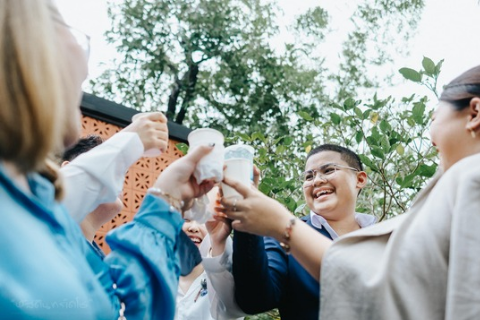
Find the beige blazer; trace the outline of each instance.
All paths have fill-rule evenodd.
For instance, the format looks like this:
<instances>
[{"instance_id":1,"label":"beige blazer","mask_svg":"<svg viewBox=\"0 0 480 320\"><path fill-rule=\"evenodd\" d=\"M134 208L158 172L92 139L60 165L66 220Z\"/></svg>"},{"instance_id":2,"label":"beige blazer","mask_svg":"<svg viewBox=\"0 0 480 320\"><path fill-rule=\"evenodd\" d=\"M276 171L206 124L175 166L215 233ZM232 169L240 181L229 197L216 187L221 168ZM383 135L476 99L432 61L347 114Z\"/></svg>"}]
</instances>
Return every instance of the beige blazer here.
<instances>
[{"instance_id":1,"label":"beige blazer","mask_svg":"<svg viewBox=\"0 0 480 320\"><path fill-rule=\"evenodd\" d=\"M372 320L419 319L423 320L444 319L452 320L473 319L480 319L480 154L464 158L442 175L438 173L418 196L408 213L373 226L359 230L338 239L327 252L322 262L320 313L320 320L342 320L355 319Z\"/></svg>"}]
</instances>

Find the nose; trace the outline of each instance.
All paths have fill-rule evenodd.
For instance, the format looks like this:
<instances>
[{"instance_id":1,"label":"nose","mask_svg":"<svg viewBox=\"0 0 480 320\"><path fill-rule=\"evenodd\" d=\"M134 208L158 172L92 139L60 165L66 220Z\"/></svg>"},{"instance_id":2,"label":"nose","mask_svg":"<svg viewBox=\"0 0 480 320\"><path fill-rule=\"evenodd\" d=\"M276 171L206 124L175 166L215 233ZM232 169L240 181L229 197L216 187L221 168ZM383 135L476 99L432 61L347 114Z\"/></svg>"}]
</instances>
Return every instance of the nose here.
<instances>
[{"instance_id":1,"label":"nose","mask_svg":"<svg viewBox=\"0 0 480 320\"><path fill-rule=\"evenodd\" d=\"M199 232L199 226L197 222L195 221L190 221L188 226L187 227L188 232L195 233Z\"/></svg>"},{"instance_id":2,"label":"nose","mask_svg":"<svg viewBox=\"0 0 480 320\"><path fill-rule=\"evenodd\" d=\"M327 178L325 176L318 172L315 172L314 180L313 181L313 185L315 186L321 183L325 183L327 182Z\"/></svg>"}]
</instances>

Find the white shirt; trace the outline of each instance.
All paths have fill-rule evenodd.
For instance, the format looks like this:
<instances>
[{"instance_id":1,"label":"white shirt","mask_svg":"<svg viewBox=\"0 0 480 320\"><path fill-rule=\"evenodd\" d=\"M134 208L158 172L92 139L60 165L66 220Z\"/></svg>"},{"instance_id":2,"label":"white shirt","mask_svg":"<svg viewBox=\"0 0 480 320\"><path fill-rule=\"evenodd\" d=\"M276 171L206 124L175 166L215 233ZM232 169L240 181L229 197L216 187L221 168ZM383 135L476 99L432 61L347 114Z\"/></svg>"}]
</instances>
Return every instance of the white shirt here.
<instances>
[{"instance_id":1,"label":"white shirt","mask_svg":"<svg viewBox=\"0 0 480 320\"><path fill-rule=\"evenodd\" d=\"M211 303L210 307L210 311L213 318L219 320L241 320L246 314L240 308L235 301L234 292L235 286L232 271L232 266L233 244L232 239L228 237L224 252L218 256L212 257L210 251L211 246L209 236L204 238L200 247L200 252L203 259L202 264L207 275L208 296Z\"/></svg>"},{"instance_id":2,"label":"white shirt","mask_svg":"<svg viewBox=\"0 0 480 320\"><path fill-rule=\"evenodd\" d=\"M339 237L335 230L329 225L326 219L312 211L310 211L310 215L311 221L313 226L319 229L323 228L329 233L333 240L337 239ZM363 228L373 225L376 221L376 216L360 213L355 213L355 219L359 226Z\"/></svg>"},{"instance_id":3,"label":"white shirt","mask_svg":"<svg viewBox=\"0 0 480 320\"><path fill-rule=\"evenodd\" d=\"M179 288L177 295L177 301L175 320L209 320L213 319L222 320L233 320L245 315L237 305L234 298L234 283L233 276L231 272L233 244L230 237L228 237L224 253L212 258L210 254L211 242L208 234L203 240L199 249L203 259L202 264L205 271L196 278L186 293ZM202 294L202 290L205 286L202 286L202 281L206 281L206 291Z\"/></svg>"},{"instance_id":4,"label":"white shirt","mask_svg":"<svg viewBox=\"0 0 480 320\"><path fill-rule=\"evenodd\" d=\"M103 203L114 202L118 195L122 190L126 172L141 156L144 150L143 144L137 133L131 132L119 132L89 152L83 153L76 158L68 165L61 168L60 171L64 177L65 187L65 197L63 203L74 220L79 223L91 212L99 205Z\"/></svg>"},{"instance_id":5,"label":"white shirt","mask_svg":"<svg viewBox=\"0 0 480 320\"><path fill-rule=\"evenodd\" d=\"M206 274L204 270L192 283L187 292L183 292L179 285L176 301L176 309L175 320L214 320L210 313L210 301L207 292L211 290L207 285L202 286L202 282L206 281Z\"/></svg>"}]
</instances>

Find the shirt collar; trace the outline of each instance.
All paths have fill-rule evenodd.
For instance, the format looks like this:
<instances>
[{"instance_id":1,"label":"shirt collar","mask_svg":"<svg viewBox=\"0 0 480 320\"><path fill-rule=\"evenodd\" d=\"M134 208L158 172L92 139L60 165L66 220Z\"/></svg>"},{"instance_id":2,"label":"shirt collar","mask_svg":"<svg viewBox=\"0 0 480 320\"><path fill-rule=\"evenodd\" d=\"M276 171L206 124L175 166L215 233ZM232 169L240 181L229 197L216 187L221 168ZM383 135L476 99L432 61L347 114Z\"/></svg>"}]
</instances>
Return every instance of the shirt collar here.
<instances>
[{"instance_id":1,"label":"shirt collar","mask_svg":"<svg viewBox=\"0 0 480 320\"><path fill-rule=\"evenodd\" d=\"M325 218L319 215L312 211L310 211L310 215L311 221L313 226L319 229L324 228L330 235L334 239L338 238L338 235L334 229L330 226ZM372 225L376 222L376 217L372 215L361 213L355 212L355 219L358 224L362 228Z\"/></svg>"}]
</instances>

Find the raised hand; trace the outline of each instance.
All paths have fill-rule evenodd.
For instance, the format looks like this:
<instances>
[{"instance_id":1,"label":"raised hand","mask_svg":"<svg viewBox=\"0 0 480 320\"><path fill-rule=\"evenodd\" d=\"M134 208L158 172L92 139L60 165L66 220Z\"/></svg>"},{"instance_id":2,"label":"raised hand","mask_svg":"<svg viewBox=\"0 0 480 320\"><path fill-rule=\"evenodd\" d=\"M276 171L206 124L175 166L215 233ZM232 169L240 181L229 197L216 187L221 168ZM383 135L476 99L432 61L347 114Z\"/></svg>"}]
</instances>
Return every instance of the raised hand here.
<instances>
[{"instance_id":1,"label":"raised hand","mask_svg":"<svg viewBox=\"0 0 480 320\"><path fill-rule=\"evenodd\" d=\"M158 149L164 152L167 150L168 144L168 132L167 119L163 113L159 112L150 112L141 115L134 121L122 131L127 132L136 132L139 136L143 144L145 151L152 149Z\"/></svg>"},{"instance_id":2,"label":"raised hand","mask_svg":"<svg viewBox=\"0 0 480 320\"><path fill-rule=\"evenodd\" d=\"M199 146L182 158L178 159L166 168L160 175L154 185L154 187L159 188L164 192L177 199L183 200L185 204L192 203L192 200L205 194L212 189L214 183L210 181L207 181L199 185L193 175L194 170L200 159L209 153L213 150L213 146ZM185 210L189 208L182 208Z\"/></svg>"},{"instance_id":3,"label":"raised hand","mask_svg":"<svg viewBox=\"0 0 480 320\"><path fill-rule=\"evenodd\" d=\"M289 211L278 202L266 196L256 189L243 185L236 181L225 178L223 182L232 187L244 197L243 199L222 198L221 203L223 207L219 206L215 208L218 216L216 219L223 219L228 218L232 220L232 228L236 230L266 236L271 236L279 239L284 232L285 226L293 216Z\"/></svg>"},{"instance_id":4,"label":"raised hand","mask_svg":"<svg viewBox=\"0 0 480 320\"><path fill-rule=\"evenodd\" d=\"M230 219L217 219L213 220L210 220L205 223L208 232L210 236L212 249L212 256L216 256L221 254L225 251L226 241L232 230L231 221ZM210 191L209 196L211 203L211 210L214 210L215 207L221 206L221 196L219 188L214 188ZM215 193L211 198L210 193Z\"/></svg>"}]
</instances>

